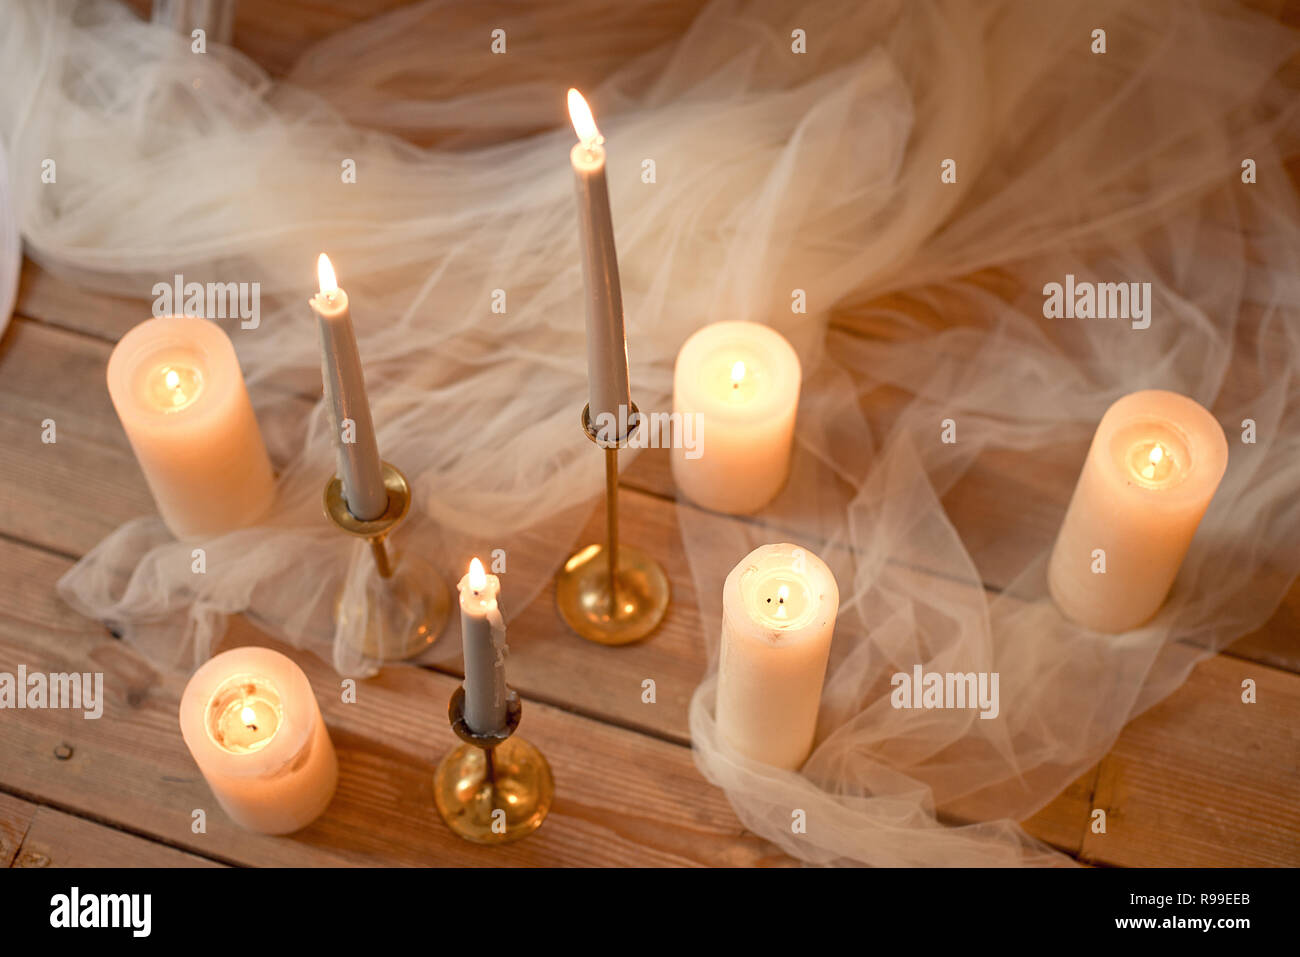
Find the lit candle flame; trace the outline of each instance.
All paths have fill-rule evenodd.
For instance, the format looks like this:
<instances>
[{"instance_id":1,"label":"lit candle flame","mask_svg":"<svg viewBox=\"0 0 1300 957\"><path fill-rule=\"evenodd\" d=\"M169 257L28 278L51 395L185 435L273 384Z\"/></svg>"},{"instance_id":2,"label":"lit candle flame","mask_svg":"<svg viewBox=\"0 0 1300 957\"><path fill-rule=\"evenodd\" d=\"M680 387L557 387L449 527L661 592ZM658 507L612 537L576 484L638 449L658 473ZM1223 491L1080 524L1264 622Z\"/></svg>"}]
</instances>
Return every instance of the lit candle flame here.
<instances>
[{"instance_id":1,"label":"lit candle flame","mask_svg":"<svg viewBox=\"0 0 1300 957\"><path fill-rule=\"evenodd\" d=\"M731 377L733 388L738 388L744 377L746 372L745 364L740 360L736 361L731 370Z\"/></svg>"},{"instance_id":2,"label":"lit candle flame","mask_svg":"<svg viewBox=\"0 0 1300 957\"><path fill-rule=\"evenodd\" d=\"M168 368L164 375L164 381L167 387L174 390L180 385L180 376L174 369Z\"/></svg>"},{"instance_id":3,"label":"lit candle flame","mask_svg":"<svg viewBox=\"0 0 1300 957\"><path fill-rule=\"evenodd\" d=\"M323 252L318 259L318 278L321 293L327 296L338 291L338 287L335 272L329 259Z\"/></svg>"},{"instance_id":4,"label":"lit candle flame","mask_svg":"<svg viewBox=\"0 0 1300 957\"><path fill-rule=\"evenodd\" d=\"M589 149L604 142L603 136L599 132L590 108L584 97L576 89L570 88L567 95L569 115L576 134L584 146Z\"/></svg>"},{"instance_id":5,"label":"lit candle flame","mask_svg":"<svg viewBox=\"0 0 1300 957\"><path fill-rule=\"evenodd\" d=\"M1149 456L1149 464L1142 469L1142 473L1145 478L1150 479L1154 478L1156 467L1162 460L1164 456L1164 451L1162 446L1157 442L1150 451Z\"/></svg>"},{"instance_id":6,"label":"lit candle flame","mask_svg":"<svg viewBox=\"0 0 1300 957\"><path fill-rule=\"evenodd\" d=\"M241 713L241 719L245 725L251 728L256 728L256 714L252 708L248 706L243 706Z\"/></svg>"},{"instance_id":7,"label":"lit candle flame","mask_svg":"<svg viewBox=\"0 0 1300 957\"><path fill-rule=\"evenodd\" d=\"M785 603L789 595L789 587L786 585L781 585L778 589L777 597L778 605L776 612L776 617L784 619L787 615Z\"/></svg>"},{"instance_id":8,"label":"lit candle flame","mask_svg":"<svg viewBox=\"0 0 1300 957\"><path fill-rule=\"evenodd\" d=\"M487 581L484 568L480 560L475 556L471 561L468 574L470 587L473 591L478 592L483 590L486 586Z\"/></svg>"}]
</instances>

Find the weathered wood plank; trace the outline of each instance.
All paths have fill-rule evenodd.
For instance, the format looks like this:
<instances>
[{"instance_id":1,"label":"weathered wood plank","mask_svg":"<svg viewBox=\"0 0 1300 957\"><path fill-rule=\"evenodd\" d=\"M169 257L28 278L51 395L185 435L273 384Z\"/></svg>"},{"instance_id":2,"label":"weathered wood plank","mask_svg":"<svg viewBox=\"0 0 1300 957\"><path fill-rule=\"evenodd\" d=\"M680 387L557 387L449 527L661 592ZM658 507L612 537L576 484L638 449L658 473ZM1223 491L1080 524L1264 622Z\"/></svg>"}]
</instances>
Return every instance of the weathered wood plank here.
<instances>
[{"instance_id":1,"label":"weathered wood plank","mask_svg":"<svg viewBox=\"0 0 1300 957\"><path fill-rule=\"evenodd\" d=\"M1078 778L1048 804L1035 814L1021 822L1025 830L1032 835L1077 857L1083 844L1084 829L1091 809L1098 767L1093 767Z\"/></svg>"},{"instance_id":2,"label":"weathered wood plank","mask_svg":"<svg viewBox=\"0 0 1300 957\"><path fill-rule=\"evenodd\" d=\"M0 346L0 474L6 477L0 489L0 532L67 554L82 554L125 520L152 512L154 505L110 402L105 381L108 344L15 317ZM46 420L54 420L56 442L41 441Z\"/></svg>"},{"instance_id":3,"label":"weathered wood plank","mask_svg":"<svg viewBox=\"0 0 1300 957\"><path fill-rule=\"evenodd\" d=\"M14 313L60 328L78 332L113 343L135 325L152 316L152 303L147 297L149 289L141 289L139 299L112 296L86 290L62 281L29 258L24 257Z\"/></svg>"},{"instance_id":4,"label":"weathered wood plank","mask_svg":"<svg viewBox=\"0 0 1300 957\"><path fill-rule=\"evenodd\" d=\"M29 828L37 806L8 794L0 793L0 868L10 867L16 857Z\"/></svg>"},{"instance_id":5,"label":"weathered wood plank","mask_svg":"<svg viewBox=\"0 0 1300 957\"><path fill-rule=\"evenodd\" d=\"M551 818L537 836L509 848L488 850L457 841L442 825L432 806L432 769L438 757L457 743L444 718L455 678L415 668L394 668L360 686L356 704L342 703L338 676L322 661L290 651L309 674L340 756L341 776L337 798L323 819L293 838L270 838L237 830L217 807L179 737L176 714L184 677L156 673L130 649L68 611L53 592L53 583L69 564L66 559L9 541L0 546L0 671L14 672L20 662L33 671L103 671L106 697L103 717L96 721L65 710L8 710L0 743L0 788L39 795L58 806L223 862L266 865L353 864L745 865L781 862L766 845L743 832L723 796L701 779L686 748L528 701L521 733L547 753L557 776L557 801ZM275 644L239 618L228 637L229 644ZM207 834L190 833L191 814L196 807L208 810Z\"/></svg>"},{"instance_id":6,"label":"weathered wood plank","mask_svg":"<svg viewBox=\"0 0 1300 957\"><path fill-rule=\"evenodd\" d=\"M1177 692L1131 723L1100 765L1095 806L1107 811L1107 833L1085 832L1082 855L1085 860L1124 866L1300 866L1300 681L1293 674L1219 655L1200 664ZM1258 696L1256 704L1242 703L1243 679L1254 679Z\"/></svg>"},{"instance_id":7,"label":"weathered wood plank","mask_svg":"<svg viewBox=\"0 0 1300 957\"><path fill-rule=\"evenodd\" d=\"M98 867L119 868L142 867L217 867L222 865L198 856L46 807L37 807L21 849L14 862L13 867Z\"/></svg>"}]
</instances>

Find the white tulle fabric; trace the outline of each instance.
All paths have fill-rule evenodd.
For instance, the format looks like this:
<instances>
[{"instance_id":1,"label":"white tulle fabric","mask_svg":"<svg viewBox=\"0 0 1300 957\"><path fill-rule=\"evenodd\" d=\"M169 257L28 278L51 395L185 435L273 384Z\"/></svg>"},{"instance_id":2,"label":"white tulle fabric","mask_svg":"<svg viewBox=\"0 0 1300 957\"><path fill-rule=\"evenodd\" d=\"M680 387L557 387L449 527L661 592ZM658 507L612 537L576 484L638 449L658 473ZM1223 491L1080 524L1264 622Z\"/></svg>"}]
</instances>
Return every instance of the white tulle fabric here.
<instances>
[{"instance_id":1,"label":"white tulle fabric","mask_svg":"<svg viewBox=\"0 0 1300 957\"><path fill-rule=\"evenodd\" d=\"M723 317L772 323L794 342L806 369L792 482L771 507L748 523L678 509L705 625L698 639L716 657L722 580L736 561L759 543L792 539L815 550L836 572L842 599L814 753L799 774L748 763L716 737L712 668L691 701L690 722L697 763L751 829L806 862L880 865L1069 863L1013 824L1043 806L1108 749L1126 721L1175 689L1197 661L1266 621L1300 568L1300 301L1298 208L1279 157L1296 146L1299 105L1274 75L1299 46L1294 33L1242 9L1176 3L710 2L690 22L664 5L611 4L574 19L557 5L529 1L489 24L464 3L421 3L337 33L306 53L286 83L274 83L238 52L213 47L204 55L110 3L32 3L6 4L0 126L17 171L57 156L61 190L43 192L35 176L14 181L19 220L30 254L50 270L94 288L140 296L166 278L261 282L262 327L232 333L280 476L278 513L265 525L209 541L206 576L151 517L121 527L67 574L63 593L86 614L114 622L154 661L190 666L208 656L228 614L240 612L352 674L375 669L332 624L332 604L345 577L370 574L367 556L320 522L319 491L333 461L320 399L319 357L306 303L317 253L328 250L352 299L382 451L414 480L417 516L397 544L431 558L453 582L471 552L508 548L512 610L542 588L567 549L601 481L576 420L585 387L581 285L562 91L576 81L595 105L607 141L636 400L643 409L667 408L675 351L698 326ZM1150 625L1119 637L1094 634L1064 621L1046 596L1044 564L1092 431L1108 403L1128 391L1177 389L1213 409L1231 438L1230 465L1166 607ZM1140 332L1123 321L1043 319L1042 286L1069 273L1083 280L1152 282L1155 318ZM998 671L1002 715L892 709L888 677L919 664L929 671ZM485 52L494 26L508 29L511 70ZM342 159L356 160L357 184L340 183ZM808 314L791 314L793 289L806 290ZM791 53L793 29L806 30L808 53ZM957 183L940 182L942 160L956 160ZM1245 418L1256 421L1257 443L1238 441ZM1095 28L1107 30L1107 53L1090 52ZM492 290L506 289L507 312L491 312ZM956 444L940 442L942 420L956 422ZM807 833L791 833L793 809L807 813ZM1245 158L1257 163L1258 183L1241 182ZM655 184L640 181L644 158L656 162Z\"/></svg>"}]
</instances>

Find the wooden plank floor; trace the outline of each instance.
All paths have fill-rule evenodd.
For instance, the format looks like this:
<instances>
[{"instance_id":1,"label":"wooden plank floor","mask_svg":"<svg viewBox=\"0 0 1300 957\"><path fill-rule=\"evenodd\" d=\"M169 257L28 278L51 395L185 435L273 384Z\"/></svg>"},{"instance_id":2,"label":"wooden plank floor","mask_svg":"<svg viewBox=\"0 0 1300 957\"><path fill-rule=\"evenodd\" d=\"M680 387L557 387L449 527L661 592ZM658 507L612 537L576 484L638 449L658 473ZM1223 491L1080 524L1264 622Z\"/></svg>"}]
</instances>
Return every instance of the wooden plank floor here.
<instances>
[{"instance_id":1,"label":"wooden plank floor","mask_svg":"<svg viewBox=\"0 0 1300 957\"><path fill-rule=\"evenodd\" d=\"M453 742L442 715L457 673L397 667L364 684L357 705L337 705L337 676L312 656L291 652L311 676L343 763L339 796L322 821L292 838L267 838L238 831L216 811L205 835L190 832L190 812L212 802L176 731L175 713L184 678L157 673L99 624L77 617L54 593L57 577L115 526L153 506L104 390L97 387L114 338L147 314L147 303L121 300L90 310L88 297L27 263L16 317L0 345L0 614L0 670L104 670L110 695L104 721L88 722L65 712L9 711L0 727L0 856L16 866L42 862L77 866L112 860L128 864L553 864L734 865L791 863L739 826L724 797L697 775L689 751L686 704L706 665L690 576L675 575L673 608L661 631L649 642L621 649L599 649L569 634L554 612L553 593L542 593L512 627L511 680L529 701L529 733L555 765L560 787L553 818L533 840L488 852L452 839L431 809L430 766ZM1295 630L1300 590L1295 587L1267 627L1202 665L1173 697L1130 725L1107 757L1025 824L1032 833L1086 862L1114 865L1300 863L1296 728L1300 726L1300 675L1296 674ZM627 535L655 551L668 568L685 569L666 459L646 453L623 476ZM945 502L959 529L1015 474L1014 464L992 459L979 464ZM237 618L229 644L271 641ZM1243 676L1257 680L1260 703L1246 707L1238 700ZM48 416L59 422L59 443L41 445L38 423ZM647 675L659 684L658 704L642 705L638 689ZM1092 834L1089 817L1096 806L1108 811L1108 833ZM864 335L841 319L832 336Z\"/></svg>"},{"instance_id":2,"label":"wooden plank floor","mask_svg":"<svg viewBox=\"0 0 1300 957\"><path fill-rule=\"evenodd\" d=\"M287 650L307 670L340 755L341 775L336 802L312 828L285 839L248 834L231 825L214 805L177 732L176 711L184 677L157 672L98 623L79 618L55 594L56 579L112 529L153 506L102 384L104 366L115 339L150 313L145 301L92 299L26 262L24 267L17 314L0 343L0 670L102 670L110 696L101 722L59 711L0 712L0 863L8 866L415 865L786 865L794 863L742 828L723 795L699 777L689 751L686 705L705 668L698 602L690 575L673 575L674 603L662 629L646 643L619 649L598 648L566 632L546 591L521 613L511 630L511 682L528 701L528 736L549 756L558 781L555 811L537 836L507 848L485 850L452 839L432 808L431 767L453 743L444 708L459 672L401 667L362 683L356 705L339 703L337 675L315 657ZM1300 587L1263 628L1198 666L1180 690L1127 727L1110 753L1025 824L1028 831L1084 862L1115 866L1300 864L1300 642ZM1013 455L986 455L943 501L955 525L976 551L989 591L1003 586L996 543L977 536L990 508L1017 506L1016 520L1050 541L1060 515L1035 505L1031 492ZM669 569L686 569L666 457L644 452L622 476L626 536L654 552ZM280 75L309 40L357 17L337 3L311 3L329 15L309 31L246 30L259 38L249 54ZM852 315L841 315L829 334L847 341L885 334ZM274 643L243 618L234 620L226 644ZM57 446L40 443L40 422L50 416L60 424ZM657 704L641 704L640 683L648 675L658 682ZM1241 681L1248 676L1259 685L1258 704L1240 703ZM211 807L206 834L191 831L191 812ZM1089 829L1093 808L1107 810L1107 834ZM240 17L260 17L269 4L243 4ZM391 6L389 0L367 0L362 15ZM1051 481L1072 483L1072 467Z\"/></svg>"}]
</instances>

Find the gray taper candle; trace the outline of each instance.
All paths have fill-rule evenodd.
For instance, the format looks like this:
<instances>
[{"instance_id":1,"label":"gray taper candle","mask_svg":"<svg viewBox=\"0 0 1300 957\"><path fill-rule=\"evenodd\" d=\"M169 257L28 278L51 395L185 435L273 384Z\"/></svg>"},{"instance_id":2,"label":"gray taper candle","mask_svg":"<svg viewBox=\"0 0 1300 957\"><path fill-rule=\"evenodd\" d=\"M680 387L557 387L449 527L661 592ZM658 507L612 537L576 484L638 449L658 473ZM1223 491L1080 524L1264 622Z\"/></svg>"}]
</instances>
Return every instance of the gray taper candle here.
<instances>
[{"instance_id":1,"label":"gray taper candle","mask_svg":"<svg viewBox=\"0 0 1300 957\"><path fill-rule=\"evenodd\" d=\"M598 427L612 418L620 434L608 438L621 438L631 406L626 336L619 274L605 170L605 153L600 135L585 101L577 91L570 89L568 110L580 142L571 150L571 163L574 171L586 298L586 326L589 384L589 414Z\"/></svg>"},{"instance_id":2,"label":"gray taper candle","mask_svg":"<svg viewBox=\"0 0 1300 957\"><path fill-rule=\"evenodd\" d=\"M507 687L505 677L506 629L498 604L500 584L498 576L486 574L479 559L473 558L469 571L458 584L461 615L465 697L464 712L466 724L475 734L488 734L504 730L507 722Z\"/></svg>"},{"instance_id":3,"label":"gray taper candle","mask_svg":"<svg viewBox=\"0 0 1300 957\"><path fill-rule=\"evenodd\" d=\"M333 428L333 440L337 451L338 471L348 509L356 518L367 521L379 518L387 509L388 499L357 345L350 315L347 294L337 286L332 266L325 254L321 254L318 264L321 291L309 301L317 317L321 340L324 390ZM353 422L348 441L344 441L344 420Z\"/></svg>"}]
</instances>

